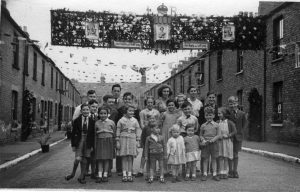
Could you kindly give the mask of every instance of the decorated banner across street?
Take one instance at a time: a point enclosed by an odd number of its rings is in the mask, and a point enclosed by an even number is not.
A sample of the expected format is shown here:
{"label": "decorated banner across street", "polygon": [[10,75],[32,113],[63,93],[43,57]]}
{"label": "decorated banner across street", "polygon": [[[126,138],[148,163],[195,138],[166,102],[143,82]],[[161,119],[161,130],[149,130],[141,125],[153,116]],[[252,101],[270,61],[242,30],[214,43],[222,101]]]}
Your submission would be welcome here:
{"label": "decorated banner across street", "polygon": [[263,17],[241,12],[240,14],[232,17],[213,16],[207,17],[193,17],[177,15],[171,15],[161,14],[157,15],[149,14],[142,15],[126,14],[117,14],[106,12],[91,12],[93,11],[83,12],[71,11],[64,9],[58,9],[56,10],[51,10],[51,41],[52,45],[90,47],[140,49],[153,50],[156,52],[161,51],[164,53],[175,52],[179,49],[215,50],[223,49],[257,50],[263,48],[265,37],[265,23]]}

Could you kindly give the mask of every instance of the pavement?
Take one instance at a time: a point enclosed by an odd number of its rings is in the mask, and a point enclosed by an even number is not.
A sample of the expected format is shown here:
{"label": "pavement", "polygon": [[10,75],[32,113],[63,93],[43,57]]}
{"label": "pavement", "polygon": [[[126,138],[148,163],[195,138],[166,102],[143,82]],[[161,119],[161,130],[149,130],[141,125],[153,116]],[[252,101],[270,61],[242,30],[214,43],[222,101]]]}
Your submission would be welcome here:
{"label": "pavement", "polygon": [[[300,147],[282,144],[273,143],[269,142],[263,142],[243,141],[242,151],[259,155],[267,157],[281,160],[292,163],[300,164]],[[20,162],[36,154],[41,153],[41,149],[40,145],[37,141],[37,137],[30,137],[27,141],[23,142],[17,142],[10,144],[0,145],[0,171],[8,168],[15,165]],[[50,146],[51,151],[51,147],[66,139],[65,136],[65,131],[56,131],[51,133]]]}

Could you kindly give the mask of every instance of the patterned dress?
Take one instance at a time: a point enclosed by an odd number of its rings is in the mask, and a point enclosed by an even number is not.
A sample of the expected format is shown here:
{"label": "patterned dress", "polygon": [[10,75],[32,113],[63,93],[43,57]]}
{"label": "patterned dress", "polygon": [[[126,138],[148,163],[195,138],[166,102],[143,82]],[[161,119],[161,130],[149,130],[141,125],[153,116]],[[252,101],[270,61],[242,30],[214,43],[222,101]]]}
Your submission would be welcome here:
{"label": "patterned dress", "polygon": [[116,140],[119,140],[120,144],[120,150],[117,151],[117,155],[120,156],[136,156],[137,154],[137,141],[140,141],[140,137],[141,131],[138,121],[133,117],[129,118],[125,116],[118,121],[117,126],[116,136]]}
{"label": "patterned dress", "polygon": [[177,138],[173,138],[172,136],[169,140],[168,139],[167,146],[168,164],[173,165],[177,165],[184,164],[186,163],[185,148],[184,141],[183,137],[179,135]]}
{"label": "patterned dress", "polygon": [[[221,157],[225,157],[231,159],[233,158],[233,144],[230,138],[223,138],[219,140],[219,156]],[[229,133],[229,131],[227,119],[222,121],[220,119],[219,125],[222,137],[224,135],[228,135]]]}
{"label": "patterned dress", "polygon": [[160,121],[161,129],[161,133],[164,138],[165,143],[167,143],[167,142],[170,137],[170,133],[169,129],[175,124],[176,124],[178,118],[182,115],[181,111],[177,110],[173,111],[174,112],[167,111],[161,114]]}
{"label": "patterned dress", "polygon": [[145,129],[144,128],[148,123],[148,117],[151,116],[153,116],[157,119],[155,120],[159,120],[160,114],[160,112],[158,110],[154,109],[150,110],[147,108],[145,109],[144,109],[140,112],[139,117],[140,115],[140,121],[141,129]]}

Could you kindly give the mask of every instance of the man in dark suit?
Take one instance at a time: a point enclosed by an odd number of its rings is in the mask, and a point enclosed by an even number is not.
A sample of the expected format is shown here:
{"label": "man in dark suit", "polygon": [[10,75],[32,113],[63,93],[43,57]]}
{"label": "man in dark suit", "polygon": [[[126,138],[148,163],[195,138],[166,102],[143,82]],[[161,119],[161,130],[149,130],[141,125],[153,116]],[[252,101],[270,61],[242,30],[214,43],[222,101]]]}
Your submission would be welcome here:
{"label": "man in dark suit", "polygon": [[90,112],[89,105],[85,103],[81,105],[81,115],[77,118],[75,119],[73,123],[73,127],[71,137],[71,143],[72,149],[75,153],[75,158],[72,172],[71,174],[66,176],[65,179],[68,180],[72,179],[75,175],[79,163],[80,161],[81,173],[79,179],[78,177],[78,182],[82,184],[86,184],[85,177],[87,160],[90,156],[90,152],[87,148],[86,141],[88,129],[94,129],[95,123],[95,122],[89,115]]}
{"label": "man in dark suit", "polygon": [[230,96],[228,99],[228,105],[230,113],[228,119],[234,122],[236,126],[237,132],[233,138],[233,160],[229,160],[229,177],[232,178],[239,178],[239,175],[237,171],[238,163],[238,152],[241,150],[242,146],[242,142],[244,135],[244,129],[245,131],[247,124],[246,113],[238,109],[238,98],[234,96]]}

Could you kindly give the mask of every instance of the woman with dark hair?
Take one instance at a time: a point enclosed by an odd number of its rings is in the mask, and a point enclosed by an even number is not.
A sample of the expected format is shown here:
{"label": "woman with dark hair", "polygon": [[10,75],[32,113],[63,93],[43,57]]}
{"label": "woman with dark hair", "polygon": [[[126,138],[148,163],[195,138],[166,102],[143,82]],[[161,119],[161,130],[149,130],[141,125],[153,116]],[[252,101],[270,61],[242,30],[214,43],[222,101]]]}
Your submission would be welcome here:
{"label": "woman with dark hair", "polygon": [[157,110],[161,113],[166,111],[167,109],[167,105],[166,103],[169,98],[170,100],[170,98],[173,94],[172,90],[171,89],[168,85],[161,85],[161,88],[160,86],[158,90],[158,94],[159,98],[156,101],[156,106]]}

